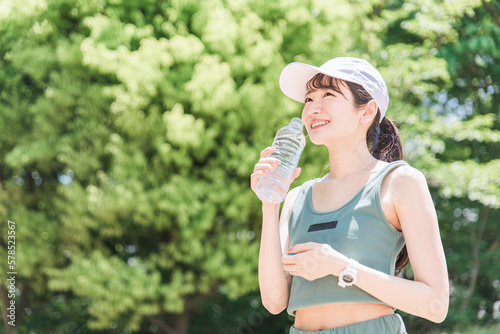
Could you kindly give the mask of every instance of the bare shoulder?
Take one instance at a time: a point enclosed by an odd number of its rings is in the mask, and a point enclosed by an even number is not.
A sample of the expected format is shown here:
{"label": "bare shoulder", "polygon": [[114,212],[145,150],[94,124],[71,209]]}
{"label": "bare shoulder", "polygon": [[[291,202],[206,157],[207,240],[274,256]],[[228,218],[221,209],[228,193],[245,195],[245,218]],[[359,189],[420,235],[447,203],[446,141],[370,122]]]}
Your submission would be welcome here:
{"label": "bare shoulder", "polygon": [[436,221],[434,205],[427,183],[425,176],[422,172],[415,168],[408,165],[403,165],[390,173],[390,179],[387,185],[393,203],[401,223],[405,221],[409,222],[412,221],[421,214],[425,213],[427,216],[427,221],[432,222]]}
{"label": "bare shoulder", "polygon": [[388,176],[391,191],[398,193],[404,192],[410,190],[415,190],[415,187],[423,187],[427,188],[427,182],[425,177],[423,173],[419,170],[409,165],[404,165],[394,169]]}
{"label": "bare shoulder", "polygon": [[383,204],[386,203],[386,207],[384,209],[387,215],[391,216],[391,207],[398,211],[402,208],[422,204],[423,202],[430,203],[432,202],[426,178],[422,172],[411,166],[406,164],[396,168],[389,173],[384,180],[382,186],[381,193]]}

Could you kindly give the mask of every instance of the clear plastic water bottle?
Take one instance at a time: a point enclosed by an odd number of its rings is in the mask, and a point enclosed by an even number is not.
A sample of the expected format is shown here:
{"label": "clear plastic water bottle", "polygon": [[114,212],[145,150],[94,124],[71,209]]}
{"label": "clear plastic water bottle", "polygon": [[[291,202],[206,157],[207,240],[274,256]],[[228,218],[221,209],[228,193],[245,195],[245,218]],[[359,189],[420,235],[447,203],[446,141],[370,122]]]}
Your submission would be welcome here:
{"label": "clear plastic water bottle", "polygon": [[298,164],[302,152],[305,145],[305,135],[302,133],[303,125],[300,118],[293,118],[288,125],[280,129],[276,135],[272,145],[276,149],[269,156],[280,160],[281,162],[276,169],[267,173],[260,178],[256,187],[256,195],[263,201],[277,204],[282,202],[285,198],[291,183],[292,175]]}

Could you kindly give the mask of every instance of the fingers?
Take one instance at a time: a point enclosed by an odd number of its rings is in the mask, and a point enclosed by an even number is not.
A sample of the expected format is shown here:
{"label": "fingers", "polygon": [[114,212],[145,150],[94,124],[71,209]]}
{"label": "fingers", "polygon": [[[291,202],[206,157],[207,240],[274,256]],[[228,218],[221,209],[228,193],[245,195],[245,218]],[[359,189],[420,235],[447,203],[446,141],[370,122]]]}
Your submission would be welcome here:
{"label": "fingers", "polygon": [[[277,149],[273,147],[268,147],[261,151],[260,155],[260,159],[254,167],[253,173],[251,175],[251,188],[255,193],[257,184],[259,179],[268,172],[273,170],[277,168],[281,161],[269,155]],[[301,172],[301,168],[297,168],[293,171],[291,182],[292,182],[299,176]]]}
{"label": "fingers", "polygon": [[308,243],[297,244],[295,245],[291,248],[288,251],[289,255],[291,253],[296,254],[311,250],[314,246],[316,244],[312,242],[308,242]]}
{"label": "fingers", "polygon": [[269,147],[265,148],[265,149],[261,151],[260,156],[261,159],[264,158],[268,157],[270,153],[271,154],[274,150],[275,152],[275,148],[273,147]]}
{"label": "fingers", "polygon": [[296,276],[300,276],[305,278],[309,280],[312,278],[317,276],[317,271],[319,264],[314,257],[311,258],[308,254],[303,252],[299,254],[293,255],[284,255],[282,258],[282,265],[283,269],[291,275]]}
{"label": "fingers", "polygon": [[254,173],[261,171],[267,171],[275,168],[279,165],[281,161],[278,159],[271,157],[269,157],[269,154],[273,152],[276,149],[272,147],[268,147],[261,152],[259,161],[257,163],[254,168]]}
{"label": "fingers", "polygon": [[296,262],[300,262],[302,256],[305,255],[304,253],[311,250],[314,245],[310,242],[311,243],[298,244],[288,250],[287,253],[282,256],[282,262],[285,270],[291,270],[291,266],[295,266]]}
{"label": "fingers", "polygon": [[296,272],[297,270],[297,264],[298,256],[296,255],[283,255],[282,258],[282,266],[284,270],[290,273],[292,272]]}
{"label": "fingers", "polygon": [[276,149],[273,147],[268,147],[262,151],[261,150],[260,159],[254,167],[253,173],[251,175],[251,188],[255,191],[259,178],[269,171],[273,170],[280,164],[280,160],[268,156]]}
{"label": "fingers", "polygon": [[280,162],[280,160],[269,156],[276,149],[273,147],[266,147],[260,154],[260,158],[258,162],[255,166],[254,169],[254,173],[258,171],[265,170],[267,170],[271,168],[275,168]]}
{"label": "fingers", "polygon": [[301,172],[301,168],[296,168],[293,173],[292,178],[292,182],[299,176]]}
{"label": "fingers", "polygon": [[261,176],[262,176],[268,172],[273,170],[276,169],[280,162],[279,160],[271,158],[265,158],[260,160],[259,161],[256,165],[255,165],[253,173],[251,175],[251,187],[255,192],[255,188]]}
{"label": "fingers", "polygon": [[261,171],[268,171],[274,169],[280,164],[280,160],[273,158],[268,157],[270,158],[261,158],[255,166],[253,172],[255,173]]}
{"label": "fingers", "polygon": [[283,255],[282,258],[282,263],[285,265],[295,264],[298,258],[299,257],[295,254],[293,255]]}

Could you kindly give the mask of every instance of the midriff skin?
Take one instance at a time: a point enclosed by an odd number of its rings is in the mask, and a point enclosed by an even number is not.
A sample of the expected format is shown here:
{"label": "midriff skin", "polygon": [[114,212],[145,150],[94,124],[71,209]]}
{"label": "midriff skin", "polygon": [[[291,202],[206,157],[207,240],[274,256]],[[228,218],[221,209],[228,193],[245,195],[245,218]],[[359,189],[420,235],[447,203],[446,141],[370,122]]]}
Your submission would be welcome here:
{"label": "midriff skin", "polygon": [[301,330],[312,331],[324,330],[353,324],[389,315],[394,314],[393,309],[389,306],[380,304],[360,303],[337,303],[333,304],[329,304],[316,306],[302,309],[296,311],[294,327]]}

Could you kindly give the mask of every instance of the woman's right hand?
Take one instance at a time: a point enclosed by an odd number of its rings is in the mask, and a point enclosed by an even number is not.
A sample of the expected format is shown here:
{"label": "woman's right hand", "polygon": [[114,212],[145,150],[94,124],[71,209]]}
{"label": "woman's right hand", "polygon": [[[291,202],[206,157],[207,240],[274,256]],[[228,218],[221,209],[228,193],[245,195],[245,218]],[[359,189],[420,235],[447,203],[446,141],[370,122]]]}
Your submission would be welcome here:
{"label": "woman's right hand", "polygon": [[[274,147],[266,147],[260,154],[260,158],[255,166],[252,174],[251,175],[251,189],[256,193],[256,187],[258,182],[260,178],[268,172],[274,170],[280,164],[280,160],[269,156],[272,152],[276,151]],[[296,167],[292,176],[292,181],[300,175],[301,169]]]}
{"label": "woman's right hand", "polygon": [[260,154],[260,158],[255,166],[252,174],[251,175],[251,189],[256,193],[256,187],[260,177],[264,175],[268,172],[274,170],[280,164],[280,160],[275,158],[269,157],[270,154],[275,151],[275,147],[266,147]]}

